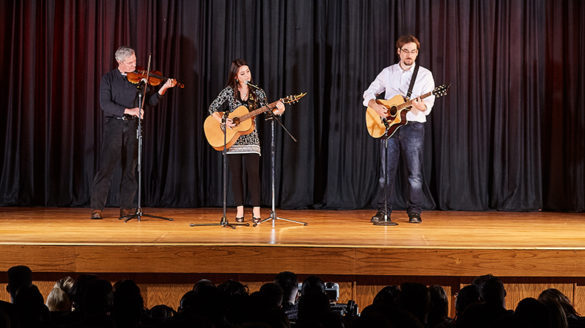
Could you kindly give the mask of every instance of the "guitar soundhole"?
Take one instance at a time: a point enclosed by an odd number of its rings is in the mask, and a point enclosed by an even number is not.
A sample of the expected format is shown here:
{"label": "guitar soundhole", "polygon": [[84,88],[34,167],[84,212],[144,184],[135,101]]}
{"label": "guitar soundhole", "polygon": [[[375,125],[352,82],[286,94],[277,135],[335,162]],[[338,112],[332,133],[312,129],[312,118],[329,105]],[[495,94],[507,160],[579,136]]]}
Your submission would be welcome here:
{"label": "guitar soundhole", "polygon": [[394,117],[396,116],[397,112],[397,110],[395,106],[393,106],[389,109],[388,114],[389,112],[389,116]]}
{"label": "guitar soundhole", "polygon": [[232,117],[232,121],[235,125],[239,125],[240,121],[239,117],[234,117],[233,119]]}

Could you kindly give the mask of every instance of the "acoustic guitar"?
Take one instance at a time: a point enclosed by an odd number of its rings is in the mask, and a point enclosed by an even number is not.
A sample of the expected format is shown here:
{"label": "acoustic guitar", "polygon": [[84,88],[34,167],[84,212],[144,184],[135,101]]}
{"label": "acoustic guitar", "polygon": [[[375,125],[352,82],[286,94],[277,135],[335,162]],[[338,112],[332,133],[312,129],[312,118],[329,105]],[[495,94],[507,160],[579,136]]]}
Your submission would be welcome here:
{"label": "acoustic guitar", "polygon": [[[366,125],[368,132],[372,137],[377,138],[383,137],[388,138],[392,137],[399,128],[407,124],[406,114],[412,108],[412,100],[407,99],[401,95],[397,95],[387,100],[380,99],[376,100],[377,103],[382,105],[388,109],[386,118],[381,118],[374,109],[367,107],[366,114]],[[420,98],[421,100],[431,95],[439,97],[443,96],[447,94],[447,90],[451,85],[442,85],[437,87],[432,91],[412,99]]]}
{"label": "acoustic guitar", "polygon": [[[244,106],[239,106],[227,116],[232,120],[235,125],[233,128],[227,128],[226,133],[226,148],[229,149],[237,140],[240,136],[250,134],[254,129],[254,122],[253,118],[258,115],[269,110],[275,110],[277,102],[280,101],[286,104],[292,104],[297,102],[306,95],[306,92],[295,95],[291,95],[257,109],[250,111]],[[215,119],[213,115],[209,115],[204,122],[204,133],[209,144],[216,150],[221,151],[224,149],[224,133],[225,125]]]}

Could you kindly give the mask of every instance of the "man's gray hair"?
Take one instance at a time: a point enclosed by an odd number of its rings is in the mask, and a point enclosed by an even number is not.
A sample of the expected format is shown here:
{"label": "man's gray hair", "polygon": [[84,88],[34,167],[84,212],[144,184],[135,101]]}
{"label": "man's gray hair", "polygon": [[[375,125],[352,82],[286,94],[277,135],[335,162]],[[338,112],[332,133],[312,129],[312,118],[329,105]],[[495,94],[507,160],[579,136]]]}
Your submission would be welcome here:
{"label": "man's gray hair", "polygon": [[135,54],[135,51],[131,48],[123,46],[117,49],[115,53],[115,57],[116,61],[120,63],[122,62],[128,57]]}

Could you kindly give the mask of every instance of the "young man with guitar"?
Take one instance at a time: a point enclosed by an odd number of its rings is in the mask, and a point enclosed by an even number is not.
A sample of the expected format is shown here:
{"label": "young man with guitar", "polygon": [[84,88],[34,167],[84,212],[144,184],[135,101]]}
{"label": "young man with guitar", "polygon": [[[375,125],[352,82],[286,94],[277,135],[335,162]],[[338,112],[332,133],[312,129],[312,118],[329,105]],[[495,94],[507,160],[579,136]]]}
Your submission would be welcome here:
{"label": "young man with guitar", "polygon": [[[363,94],[363,104],[368,107],[367,122],[368,115],[377,117],[372,121],[378,121],[383,132],[378,135],[373,134],[368,121],[368,129],[373,137],[381,137],[381,166],[380,189],[377,199],[378,212],[371,219],[373,223],[383,221],[386,213],[390,218],[391,206],[385,206],[386,201],[390,204],[391,193],[394,187],[400,156],[404,156],[407,168],[409,186],[407,211],[410,223],[422,223],[421,217],[423,198],[423,187],[422,166],[424,135],[424,124],[433,106],[435,98],[433,92],[435,85],[432,73],[427,69],[416,65],[416,59],[421,46],[418,39],[412,35],[403,35],[396,42],[396,50],[400,59],[399,63],[387,67],[380,73]],[[399,103],[391,103],[375,99],[383,91],[385,99],[399,99]],[[410,101],[410,106],[402,108],[398,104]],[[411,95],[422,95],[430,92],[430,94],[410,100]],[[387,182],[383,177],[387,175]],[[386,193],[384,188],[388,188]]]}

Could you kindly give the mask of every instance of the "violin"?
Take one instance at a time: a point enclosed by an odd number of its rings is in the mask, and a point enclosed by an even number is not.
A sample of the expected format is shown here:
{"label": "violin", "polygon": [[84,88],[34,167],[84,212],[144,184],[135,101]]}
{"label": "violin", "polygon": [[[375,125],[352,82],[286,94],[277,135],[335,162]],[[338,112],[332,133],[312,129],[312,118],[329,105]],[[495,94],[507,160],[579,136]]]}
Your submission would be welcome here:
{"label": "violin", "polygon": [[[179,88],[184,88],[184,84],[177,81],[177,80],[166,77],[164,77],[160,71],[151,71],[148,75],[148,84],[153,85],[151,86],[156,86],[160,85],[163,80],[165,81],[169,79],[173,80],[172,87],[177,86],[181,87]],[[141,81],[147,78],[147,71],[143,69],[139,68],[133,72],[127,72],[126,75],[128,81],[134,84],[138,84]]]}

